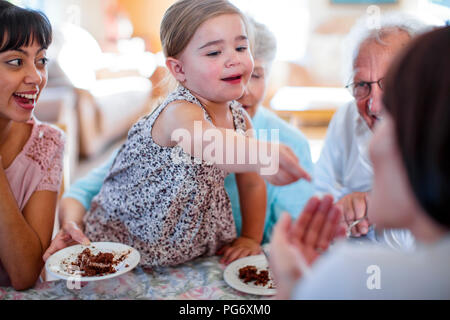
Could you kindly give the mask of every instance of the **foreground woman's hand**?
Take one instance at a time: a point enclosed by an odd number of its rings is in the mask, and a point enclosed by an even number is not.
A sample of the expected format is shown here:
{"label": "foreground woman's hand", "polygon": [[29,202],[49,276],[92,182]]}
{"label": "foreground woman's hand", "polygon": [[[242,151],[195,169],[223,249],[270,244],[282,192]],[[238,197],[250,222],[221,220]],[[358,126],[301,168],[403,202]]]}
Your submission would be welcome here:
{"label": "foreground woman's hand", "polygon": [[49,247],[46,251],[43,256],[43,260],[45,261],[53,254],[60,250],[70,246],[78,244],[89,245],[90,241],[84,234],[78,225],[74,221],[70,221],[65,223],[61,229],[52,241]]}
{"label": "foreground woman's hand", "polygon": [[260,254],[262,252],[260,244],[256,241],[250,238],[244,237],[240,237],[235,240],[230,245],[226,245],[220,249],[217,253],[217,255],[223,255],[220,261],[220,263],[228,264],[236,260],[247,256]]}
{"label": "foreground woman's hand", "polygon": [[345,236],[345,229],[339,225],[340,220],[342,215],[339,209],[333,206],[333,198],[330,196],[326,196],[321,200],[315,197],[311,198],[296,221],[292,222],[290,215],[285,214],[281,217],[274,230],[270,247],[270,266],[273,272],[277,289],[277,297],[281,299],[289,299],[293,287],[297,281],[329,246],[336,237]]}

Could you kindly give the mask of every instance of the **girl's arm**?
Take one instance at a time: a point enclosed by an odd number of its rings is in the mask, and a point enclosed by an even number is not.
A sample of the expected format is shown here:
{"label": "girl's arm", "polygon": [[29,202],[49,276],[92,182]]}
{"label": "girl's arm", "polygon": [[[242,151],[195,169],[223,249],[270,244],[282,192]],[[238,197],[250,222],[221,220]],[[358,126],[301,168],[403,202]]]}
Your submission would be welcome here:
{"label": "girl's arm", "polygon": [[251,255],[259,254],[261,250],[260,244],[262,243],[265,222],[266,210],[266,186],[264,180],[256,173],[241,173],[236,175],[236,182],[238,187],[241,212],[242,216],[242,229],[240,237],[235,240],[231,245],[228,245],[219,250],[218,254],[224,254],[220,262],[228,264],[240,258]]}
{"label": "girl's arm", "polygon": [[216,127],[204,118],[204,111],[196,105],[182,101],[178,101],[169,105],[161,114],[156,121],[152,131],[152,137],[158,144],[166,146],[174,146],[178,144],[185,152],[197,158],[212,163],[226,172],[240,173],[245,172],[256,172],[265,176],[271,184],[282,185],[291,183],[303,178],[310,180],[309,174],[300,167],[298,159],[290,148],[281,144],[270,143],[237,133],[233,130]]}
{"label": "girl's arm", "polygon": [[51,239],[54,223],[54,218],[57,201],[57,193],[49,191],[37,191],[30,198],[22,213],[19,209],[9,185],[4,169],[0,165],[0,259],[10,278],[13,287],[17,290],[24,290],[33,286],[36,282],[41,272],[44,263],[42,257],[45,250],[49,245]]}
{"label": "girl's arm", "polygon": [[[235,240],[230,246],[226,246],[218,252],[224,255],[220,262],[228,264],[240,258],[251,255],[259,254],[262,251],[260,245],[263,238],[267,202],[266,195],[266,184],[261,176],[253,172],[248,172],[244,173],[236,173],[236,182],[239,193],[239,197],[242,219],[242,228],[240,237]],[[251,138],[253,135],[252,131],[253,127],[250,119],[245,112],[246,127],[248,129],[248,134]]]}

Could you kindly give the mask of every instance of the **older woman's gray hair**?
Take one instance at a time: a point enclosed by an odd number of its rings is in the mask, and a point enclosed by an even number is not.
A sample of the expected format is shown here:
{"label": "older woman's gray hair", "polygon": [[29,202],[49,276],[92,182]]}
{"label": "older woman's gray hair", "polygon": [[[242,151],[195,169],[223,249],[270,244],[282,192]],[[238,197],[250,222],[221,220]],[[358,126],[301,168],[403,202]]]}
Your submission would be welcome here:
{"label": "older woman's gray hair", "polygon": [[269,30],[267,26],[254,20],[251,16],[247,15],[249,26],[251,30],[253,40],[252,53],[254,59],[262,60],[266,68],[270,68],[275,58],[277,49],[277,42],[275,37],[273,33]]}
{"label": "older woman's gray hair", "polygon": [[393,32],[404,31],[412,38],[418,35],[431,30],[431,29],[438,24],[433,24],[413,15],[401,12],[388,12],[390,13],[381,14],[378,19],[372,16],[365,16],[359,19],[358,20],[350,31],[344,42],[344,51],[343,55],[344,61],[344,71],[343,69],[344,82],[348,82],[351,78],[353,74],[353,69],[356,58],[357,58],[362,44],[368,41],[375,41],[383,45],[383,40],[385,36]]}

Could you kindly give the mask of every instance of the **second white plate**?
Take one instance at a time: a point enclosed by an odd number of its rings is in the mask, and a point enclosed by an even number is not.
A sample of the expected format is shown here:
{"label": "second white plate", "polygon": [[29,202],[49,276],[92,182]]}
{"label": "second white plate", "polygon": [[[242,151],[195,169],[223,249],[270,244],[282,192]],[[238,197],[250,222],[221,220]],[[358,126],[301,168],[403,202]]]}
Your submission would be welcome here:
{"label": "second white plate", "polygon": [[270,284],[274,284],[271,280],[266,286],[256,286],[253,282],[245,283],[239,278],[239,269],[250,265],[254,266],[259,270],[263,269],[267,269],[268,265],[265,255],[258,255],[256,256],[251,256],[242,258],[235,261],[228,265],[224,272],[224,279],[227,284],[233,288],[239,291],[251,294],[258,295],[266,295],[270,296],[276,294],[276,289],[270,288]]}

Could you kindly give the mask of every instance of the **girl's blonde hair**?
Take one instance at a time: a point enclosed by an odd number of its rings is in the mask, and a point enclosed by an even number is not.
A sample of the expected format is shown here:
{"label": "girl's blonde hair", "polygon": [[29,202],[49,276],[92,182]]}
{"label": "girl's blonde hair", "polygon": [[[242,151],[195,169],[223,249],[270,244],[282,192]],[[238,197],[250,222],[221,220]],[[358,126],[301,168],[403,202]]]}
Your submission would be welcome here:
{"label": "girl's blonde hair", "polygon": [[[165,13],[161,24],[160,33],[160,37],[164,53],[166,57],[176,57],[182,52],[189,42],[200,25],[207,20],[220,15],[227,14],[238,14],[242,18],[248,34],[249,31],[245,15],[236,7],[227,0],[179,0],[170,7]],[[247,34],[250,42],[252,42],[251,35]]]}

